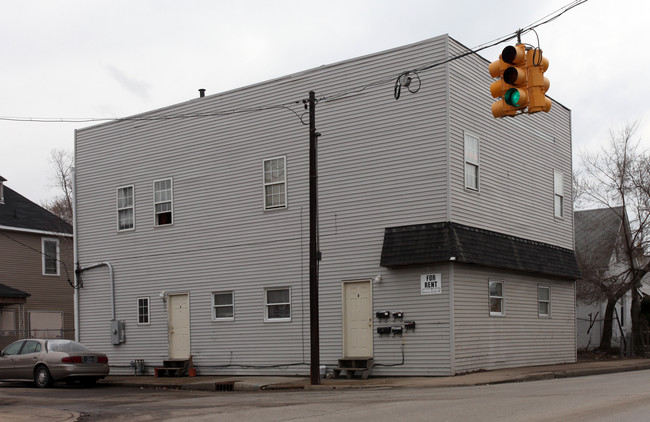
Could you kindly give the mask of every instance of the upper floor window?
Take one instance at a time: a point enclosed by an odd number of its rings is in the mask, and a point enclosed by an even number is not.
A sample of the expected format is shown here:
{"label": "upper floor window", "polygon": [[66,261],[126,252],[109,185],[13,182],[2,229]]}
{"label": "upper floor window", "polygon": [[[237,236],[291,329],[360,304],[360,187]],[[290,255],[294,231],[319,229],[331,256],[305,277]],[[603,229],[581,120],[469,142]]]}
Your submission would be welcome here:
{"label": "upper floor window", "polygon": [[465,188],[478,191],[479,189],[479,141],[478,137],[465,133],[464,140],[465,173]]}
{"label": "upper floor window", "polygon": [[134,229],[134,186],[117,187],[117,211],[118,231]]}
{"label": "upper floor window", "polygon": [[154,204],[155,226],[168,225],[173,224],[173,191],[172,178],[154,181]]}
{"label": "upper floor window", "polygon": [[278,158],[266,159],[263,163],[264,201],[264,210],[268,209],[283,208],[287,206],[286,183],[286,157],[276,157]]}
{"label": "upper floor window", "polygon": [[564,202],[564,195],[563,178],[563,174],[554,170],[554,213],[555,217],[563,217],[564,209],[563,210]]}
{"label": "upper floor window", "polygon": [[59,257],[60,253],[59,246],[59,239],[42,238],[42,271],[43,275],[59,275]]}
{"label": "upper floor window", "polygon": [[504,300],[505,300],[503,284],[504,285],[503,281],[489,281],[489,298],[490,316],[500,316],[505,315]]}

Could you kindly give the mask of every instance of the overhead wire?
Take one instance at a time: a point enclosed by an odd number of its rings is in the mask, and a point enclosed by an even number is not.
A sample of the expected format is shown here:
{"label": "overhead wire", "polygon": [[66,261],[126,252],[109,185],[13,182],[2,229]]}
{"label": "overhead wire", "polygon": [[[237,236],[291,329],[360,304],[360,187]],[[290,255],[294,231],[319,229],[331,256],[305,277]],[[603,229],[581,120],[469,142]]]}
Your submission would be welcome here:
{"label": "overhead wire", "polygon": [[73,288],[76,289],[79,287],[71,280],[67,267],[66,262],[57,257],[54,257],[27,244],[16,239],[1,231],[0,230],[0,234],[4,236],[10,240],[39,254],[48,258],[53,259],[61,264],[66,274],[68,284]]}
{"label": "overhead wire", "polygon": [[[394,83],[394,97],[399,100],[402,86],[407,87],[413,94],[420,90],[422,83],[419,74],[421,73],[481,51],[518,37],[527,33],[558,18],[570,10],[589,1],[587,0],[575,0],[570,3],[554,11],[521,29],[440,61],[433,62],[422,66],[378,79],[378,80],[318,98],[317,102],[332,102],[359,95],[364,93],[371,88],[390,83]],[[292,102],[254,107],[210,112],[171,115],[139,116],[115,118],[57,118],[0,116],[0,121],[32,122],[43,123],[85,123],[115,121],[156,121],[212,117],[221,117],[235,114],[259,112],[273,110],[286,110],[294,114],[302,124],[306,125],[304,118],[305,113],[299,114],[290,107],[306,103],[304,98]],[[411,88],[410,85],[415,79],[418,86]],[[403,82],[410,78],[409,84]],[[538,37],[538,49],[540,50]]]}

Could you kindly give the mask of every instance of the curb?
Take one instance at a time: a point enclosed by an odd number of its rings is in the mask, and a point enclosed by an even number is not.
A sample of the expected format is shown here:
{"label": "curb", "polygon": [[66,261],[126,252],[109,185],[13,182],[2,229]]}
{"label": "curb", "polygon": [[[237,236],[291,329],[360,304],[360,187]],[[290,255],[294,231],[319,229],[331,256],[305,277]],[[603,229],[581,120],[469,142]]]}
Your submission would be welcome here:
{"label": "curb", "polygon": [[527,373],[493,374],[494,375],[475,379],[469,378],[463,379],[462,375],[441,381],[435,377],[431,377],[431,382],[413,381],[400,378],[385,378],[383,383],[374,382],[344,383],[328,383],[316,385],[309,384],[309,380],[298,379],[294,381],[284,380],[265,380],[261,379],[237,380],[236,377],[228,379],[187,382],[173,382],[169,384],[136,380],[102,380],[99,384],[106,386],[111,386],[143,388],[153,389],[216,392],[237,391],[242,392],[249,391],[299,391],[360,389],[427,387],[431,388],[473,386],[536,381],[605,374],[644,370],[650,370],[650,359],[649,361],[625,365],[589,365],[585,367],[557,367],[546,370],[533,370]]}

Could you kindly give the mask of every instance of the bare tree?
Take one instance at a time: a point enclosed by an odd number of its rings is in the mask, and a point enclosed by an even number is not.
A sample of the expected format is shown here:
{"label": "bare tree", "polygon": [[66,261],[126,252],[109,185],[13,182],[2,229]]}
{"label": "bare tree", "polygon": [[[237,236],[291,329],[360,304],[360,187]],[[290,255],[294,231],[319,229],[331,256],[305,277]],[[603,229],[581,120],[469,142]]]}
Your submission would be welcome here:
{"label": "bare tree", "polygon": [[647,240],[650,229],[650,153],[640,150],[639,141],[634,139],[638,127],[638,123],[624,125],[620,130],[610,132],[610,143],[598,152],[581,154],[583,173],[579,177],[578,183],[586,200],[600,207],[608,207],[613,210],[620,206],[623,211],[619,212],[623,229],[620,242],[616,246],[616,254],[619,265],[612,266],[606,271],[601,268],[596,268],[584,259],[579,257],[583,278],[579,283],[578,292],[582,300],[587,302],[602,299],[607,299],[604,325],[600,348],[605,349],[610,348],[613,311],[616,303],[627,291],[631,291],[632,301],[631,312],[633,343],[637,354],[643,353],[644,349],[640,313],[641,296],[639,290],[642,278],[650,271],[650,262],[643,258],[648,248]]}
{"label": "bare tree", "polygon": [[53,186],[57,192],[55,196],[51,199],[43,202],[41,205],[62,219],[71,224],[73,219],[72,196],[72,174],[74,162],[74,156],[70,151],[62,149],[53,149],[51,152],[50,162],[54,169]]}

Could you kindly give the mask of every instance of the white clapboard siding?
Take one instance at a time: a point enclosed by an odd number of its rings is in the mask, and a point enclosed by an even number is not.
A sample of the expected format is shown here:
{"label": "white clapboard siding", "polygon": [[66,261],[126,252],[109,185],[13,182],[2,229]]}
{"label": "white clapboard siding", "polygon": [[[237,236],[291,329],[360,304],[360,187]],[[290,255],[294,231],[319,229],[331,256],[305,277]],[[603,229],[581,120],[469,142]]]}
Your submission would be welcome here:
{"label": "white clapboard siding", "polygon": [[[342,355],[342,283],[347,280],[368,280],[381,273],[383,281],[372,285],[373,313],[379,310],[404,311],[406,320],[416,320],[417,330],[400,337],[379,337],[373,320],[375,375],[448,375],[454,373],[454,348],[463,342],[450,316],[458,317],[449,264],[390,269],[379,266],[385,228],[412,224],[453,221],[567,247],[572,243],[570,209],[564,221],[553,220],[552,166],[535,154],[557,156],[558,168],[570,175],[569,111],[557,104],[547,117],[522,119],[529,130],[552,133],[554,142],[529,139],[522,145],[502,139],[514,123],[486,117],[491,103],[486,61],[472,56],[421,72],[419,93],[410,93],[404,88],[398,102],[393,97],[393,85],[398,73],[443,61],[463,48],[448,36],[441,37],[163,108],[122,120],[76,131],[76,188],[79,259],[81,266],[108,261],[115,269],[115,318],[126,321],[126,343],[110,345],[110,294],[106,267],[83,272],[84,288],[80,290],[80,339],[91,347],[108,352],[114,373],[130,372],[129,361],[143,358],[148,366],[159,365],[168,355],[166,303],[158,296],[161,292],[190,294],[191,354],[201,373],[242,374],[309,374],[309,231],[308,162],[309,133],[303,101],[313,89],[319,101],[316,106],[319,164],[320,278],[320,335],[321,363],[333,367]],[[263,211],[262,160],[286,156],[288,208]],[[463,130],[469,130],[481,138],[481,193],[475,196],[463,190]],[[173,226],[153,227],[153,180],[173,178]],[[291,288],[291,322],[264,322],[264,288],[283,287]],[[135,231],[117,232],[116,188],[133,184],[135,192]],[[234,291],[234,321],[211,320],[211,293]],[[443,273],[443,294],[420,295],[420,274]],[[137,325],[137,297],[150,297],[151,323]],[[471,75],[470,84],[462,84],[459,68]],[[461,103],[457,96],[464,88],[471,104]],[[463,354],[455,367],[467,367]]]}
{"label": "white clapboard siding", "polygon": [[[459,223],[573,249],[573,214],[571,206],[571,152],[570,111],[560,104],[554,101],[550,112],[495,119],[491,113],[491,105],[494,101],[489,92],[489,86],[493,81],[488,72],[488,62],[474,54],[450,63],[450,108],[452,221]],[[480,192],[464,191],[464,158],[463,139],[466,131],[480,138]],[[558,220],[554,216],[554,170],[564,173],[564,191],[565,207],[564,218]],[[456,43],[450,43],[452,55],[466,51]],[[551,86],[549,94],[554,94]]]}
{"label": "white clapboard siding", "polygon": [[[492,369],[521,366],[531,366],[569,362],[574,362],[576,353],[574,284],[561,280],[525,275],[519,273],[480,269],[468,266],[456,265],[454,272],[454,308],[455,372],[460,373],[482,369]],[[490,316],[489,309],[488,284],[489,280],[501,280],[504,284],[505,316]],[[551,288],[551,317],[539,317],[538,312],[538,289],[539,285]]]}

